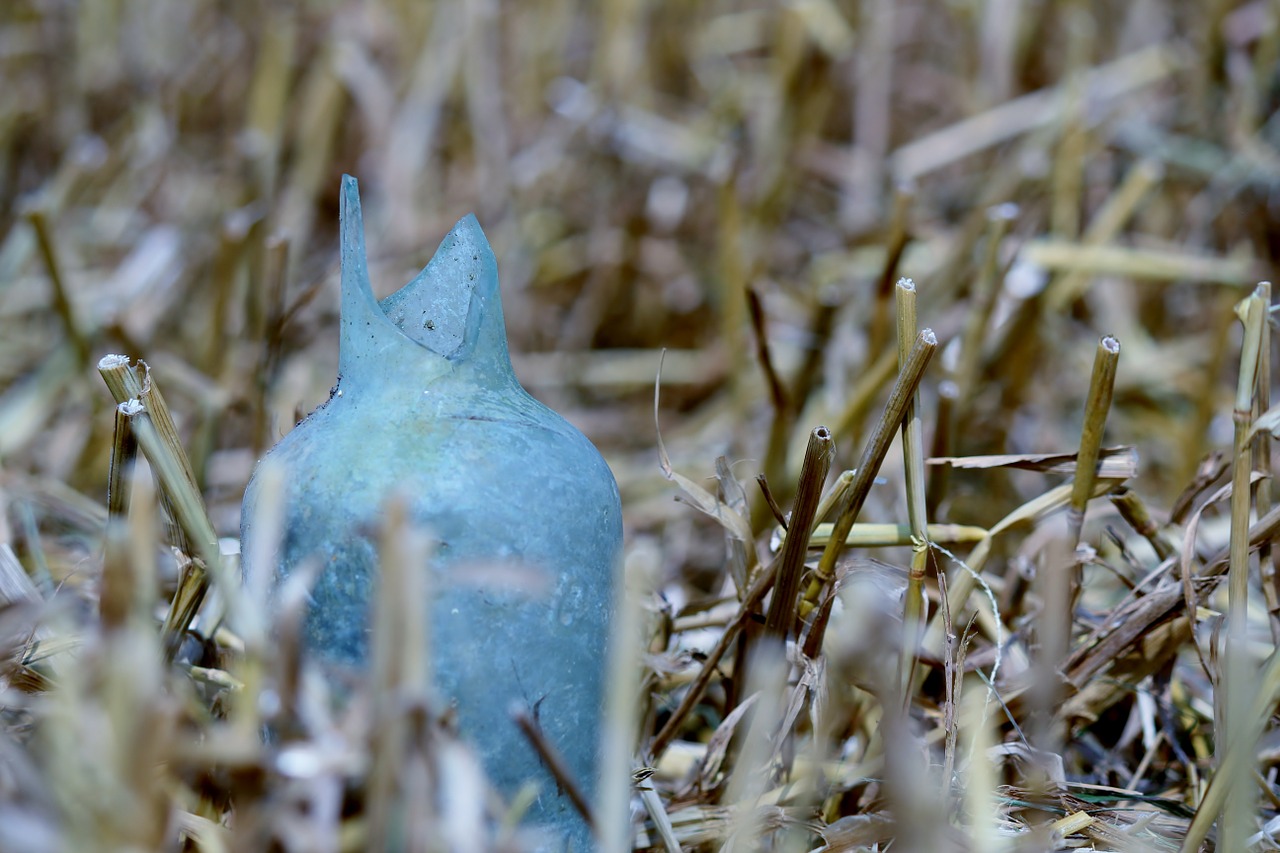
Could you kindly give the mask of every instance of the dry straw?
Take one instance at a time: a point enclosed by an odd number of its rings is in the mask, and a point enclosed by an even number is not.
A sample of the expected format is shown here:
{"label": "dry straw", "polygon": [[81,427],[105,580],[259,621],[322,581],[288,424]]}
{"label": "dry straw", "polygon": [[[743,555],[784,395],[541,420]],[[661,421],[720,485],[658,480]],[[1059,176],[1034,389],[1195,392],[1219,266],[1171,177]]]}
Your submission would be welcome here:
{"label": "dry straw", "polygon": [[[261,453],[327,397],[335,363],[336,177],[357,171],[365,185],[374,280],[404,280],[459,216],[475,209],[499,255],[514,363],[523,381],[601,444],[620,483],[629,541],[615,618],[598,801],[584,796],[604,850],[1076,850],[1271,850],[1280,812],[1273,718],[1280,692],[1280,520],[1272,473],[1271,288],[1253,285],[1274,262],[1274,80],[1280,33],[1263,5],[1156,0],[1121,10],[1074,2],[693,4],[442,3],[125,3],[0,3],[0,598],[0,850],[537,850],[519,822],[534,793],[501,799],[455,732],[426,666],[426,542],[394,501],[385,512],[371,670],[332,685],[300,651],[313,566],[300,568],[270,601],[268,576],[240,577],[235,545],[243,484]],[[280,493],[288,472],[263,471],[264,494]],[[646,393],[664,350],[661,402]]]}

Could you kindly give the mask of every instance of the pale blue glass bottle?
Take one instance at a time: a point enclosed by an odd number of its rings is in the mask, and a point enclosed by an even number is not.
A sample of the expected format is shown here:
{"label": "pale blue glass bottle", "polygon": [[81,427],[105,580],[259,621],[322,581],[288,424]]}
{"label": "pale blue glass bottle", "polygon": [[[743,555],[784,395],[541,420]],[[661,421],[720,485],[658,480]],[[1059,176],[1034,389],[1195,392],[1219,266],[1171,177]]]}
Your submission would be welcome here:
{"label": "pale blue glass bottle", "polygon": [[[277,583],[309,559],[321,564],[304,630],[308,651],[329,665],[363,665],[369,657],[370,609],[377,577],[376,539],[381,509],[393,489],[412,496],[411,515],[437,542],[430,565],[430,644],[433,683],[439,696],[454,706],[461,731],[477,751],[492,782],[509,797],[531,778],[540,792],[527,820],[576,851],[592,849],[589,831],[510,718],[513,703],[535,711],[542,728],[593,801],[597,770],[605,656],[622,532],[620,501],[615,480],[599,452],[577,429],[529,395],[517,381],[508,354],[495,257],[474,215],[464,218],[449,233],[426,268],[402,289],[379,302],[374,298],[368,274],[360,202],[356,180],[346,176],[341,188],[342,308],[338,382],[330,399],[281,440],[268,454],[286,465],[285,535],[274,568]],[[473,577],[472,567],[514,565],[544,578],[542,590],[510,589]],[[243,554],[253,555],[256,482],[249,483],[242,518]]]}

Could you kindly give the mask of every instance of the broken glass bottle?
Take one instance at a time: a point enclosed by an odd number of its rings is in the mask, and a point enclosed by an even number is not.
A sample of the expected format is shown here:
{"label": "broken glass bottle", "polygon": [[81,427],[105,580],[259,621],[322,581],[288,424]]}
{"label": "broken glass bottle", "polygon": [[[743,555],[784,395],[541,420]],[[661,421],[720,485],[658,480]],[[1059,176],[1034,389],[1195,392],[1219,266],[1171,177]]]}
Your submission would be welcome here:
{"label": "broken glass bottle", "polygon": [[[377,541],[380,513],[393,490],[410,496],[410,515],[436,542],[429,566],[431,678],[438,696],[456,709],[457,722],[498,789],[510,797],[529,779],[537,781],[539,794],[526,819],[581,851],[592,848],[587,828],[511,719],[513,704],[531,713],[593,801],[603,694],[604,661],[621,539],[621,510],[616,482],[599,452],[577,429],[525,392],[514,375],[508,354],[495,257],[474,215],[455,225],[424,270],[399,291],[377,302],[370,285],[357,183],[348,175],[341,186],[342,308],[338,382],[329,400],[284,437],[268,454],[284,463],[287,478],[283,540],[273,568],[276,584],[310,560],[320,566],[304,628],[307,649],[327,665],[363,666],[370,654],[370,609],[378,574]],[[251,481],[242,515],[243,554],[252,556],[257,488]]]}

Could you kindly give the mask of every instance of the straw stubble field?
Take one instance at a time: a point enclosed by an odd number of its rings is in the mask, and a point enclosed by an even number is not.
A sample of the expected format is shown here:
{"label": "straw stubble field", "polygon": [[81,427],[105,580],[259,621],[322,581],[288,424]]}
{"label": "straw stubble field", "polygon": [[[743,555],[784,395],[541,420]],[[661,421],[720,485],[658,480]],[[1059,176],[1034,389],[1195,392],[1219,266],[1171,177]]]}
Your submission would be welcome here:
{"label": "straw stubble field", "polygon": [[[422,678],[421,597],[407,594],[421,544],[393,505],[383,531],[378,658],[351,702],[335,708],[297,644],[306,589],[289,587],[272,612],[236,578],[240,497],[256,459],[327,395],[336,371],[338,176],[361,178],[377,295],[414,275],[452,222],[475,210],[498,255],[508,330],[520,380],[597,442],[620,482],[626,525],[625,590],[615,617],[604,780],[592,809],[601,850],[1263,850],[1280,848],[1280,761],[1272,719],[1280,689],[1280,509],[1273,504],[1270,275],[1280,243],[1280,11],[1267,1],[799,0],[786,3],[490,2],[10,2],[0,9],[0,850],[523,850],[521,800],[496,797]],[[201,577],[215,592],[195,615]]]}

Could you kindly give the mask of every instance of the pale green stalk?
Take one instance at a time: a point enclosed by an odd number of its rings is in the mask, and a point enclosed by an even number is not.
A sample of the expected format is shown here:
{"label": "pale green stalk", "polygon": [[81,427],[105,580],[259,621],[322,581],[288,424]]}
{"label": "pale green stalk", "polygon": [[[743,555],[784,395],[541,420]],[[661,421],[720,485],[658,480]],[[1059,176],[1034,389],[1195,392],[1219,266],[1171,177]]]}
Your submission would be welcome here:
{"label": "pale green stalk", "polygon": [[[862,548],[908,546],[912,544],[912,527],[908,524],[859,522],[854,524],[846,538],[846,546]],[[976,526],[940,523],[926,525],[926,533],[928,542],[942,544],[961,544],[978,542],[987,535],[988,529]],[[833,525],[825,522],[815,528],[808,543],[811,548],[824,547],[830,543]]]}
{"label": "pale green stalk", "polygon": [[[1253,679],[1247,657],[1247,627],[1252,456],[1250,432],[1263,326],[1267,319],[1262,290],[1258,288],[1236,308],[1244,327],[1239,376],[1233,412],[1234,435],[1233,475],[1231,501],[1231,531],[1228,576],[1228,638],[1225,673],[1220,686],[1225,687],[1225,700],[1217,704],[1222,708],[1225,725],[1218,725],[1215,735],[1219,744],[1232,744],[1242,751],[1250,747],[1239,738],[1249,727],[1246,716],[1253,700]],[[1252,813],[1257,791],[1249,784],[1251,770],[1241,762],[1228,767],[1220,760],[1217,773],[1239,777],[1225,782],[1236,790],[1236,796],[1225,800],[1220,825],[1222,850],[1244,850],[1244,840],[1252,831]]]}
{"label": "pale green stalk", "polygon": [[[1274,551],[1268,541],[1259,550],[1259,576],[1269,615],[1273,642],[1280,644],[1280,596],[1277,584],[1280,580],[1280,551]],[[1253,468],[1265,475],[1256,483],[1255,510],[1258,517],[1262,517],[1271,509],[1273,502],[1272,463],[1272,436],[1268,430],[1255,430],[1256,434],[1253,440]],[[1272,376],[1270,358],[1261,356],[1271,352],[1271,325],[1264,321],[1261,325],[1257,382],[1252,414],[1253,420],[1271,407],[1270,389]],[[1271,304],[1271,282],[1260,282],[1257,292],[1268,311]]]}
{"label": "pale green stalk", "polygon": [[655,544],[643,539],[633,547],[625,560],[624,583],[620,585],[617,622],[610,638],[609,663],[605,714],[602,736],[600,799],[596,809],[599,822],[599,840],[601,853],[629,853],[632,847],[629,807],[640,704],[636,689],[644,684],[640,669],[643,650],[641,644],[644,619],[644,605],[661,573],[661,555]]}
{"label": "pale green stalk", "polygon": [[[426,537],[412,528],[407,499],[396,494],[386,502],[379,546],[379,571],[374,610],[370,682],[373,718],[367,808],[370,837],[369,850],[389,850],[397,847],[397,830],[411,836],[421,822],[415,815],[401,776],[409,755],[415,748],[409,713],[413,703],[423,701],[430,673],[426,636],[426,573],[421,570],[430,557]],[[412,850],[426,840],[409,838],[404,845]]]}
{"label": "pale green stalk", "polygon": [[[1240,717],[1240,727],[1229,735],[1217,772],[1210,781],[1180,848],[1181,853],[1197,853],[1219,814],[1232,798],[1243,806],[1255,800],[1252,769],[1255,747],[1270,718],[1280,694],[1280,649],[1272,652],[1256,678],[1259,688],[1247,706],[1239,710],[1248,712]],[[1245,850],[1244,844],[1228,848],[1227,827],[1223,825],[1218,850]],[[1248,825],[1252,823],[1252,809],[1243,814]],[[1250,792],[1234,798],[1228,796],[1241,790]],[[1245,824],[1240,830],[1249,829]]]}
{"label": "pale green stalk", "polygon": [[[829,491],[823,497],[815,513],[815,521],[820,522],[829,516],[832,512],[844,499],[853,483],[855,471],[845,470],[838,475]],[[819,527],[825,526],[829,537],[831,525],[819,525]],[[813,535],[817,535],[817,529]]]}
{"label": "pale green stalk", "polygon": [[[918,656],[918,643],[924,618],[924,578],[929,558],[929,543],[927,526],[923,430],[919,410],[918,386],[906,408],[901,427],[904,460],[906,497],[913,550],[904,605],[904,622],[898,686],[904,710],[909,706],[912,677]],[[916,337],[917,318],[915,285],[910,279],[901,279],[896,286],[898,347],[900,368],[905,370],[910,354],[911,341]]]}

